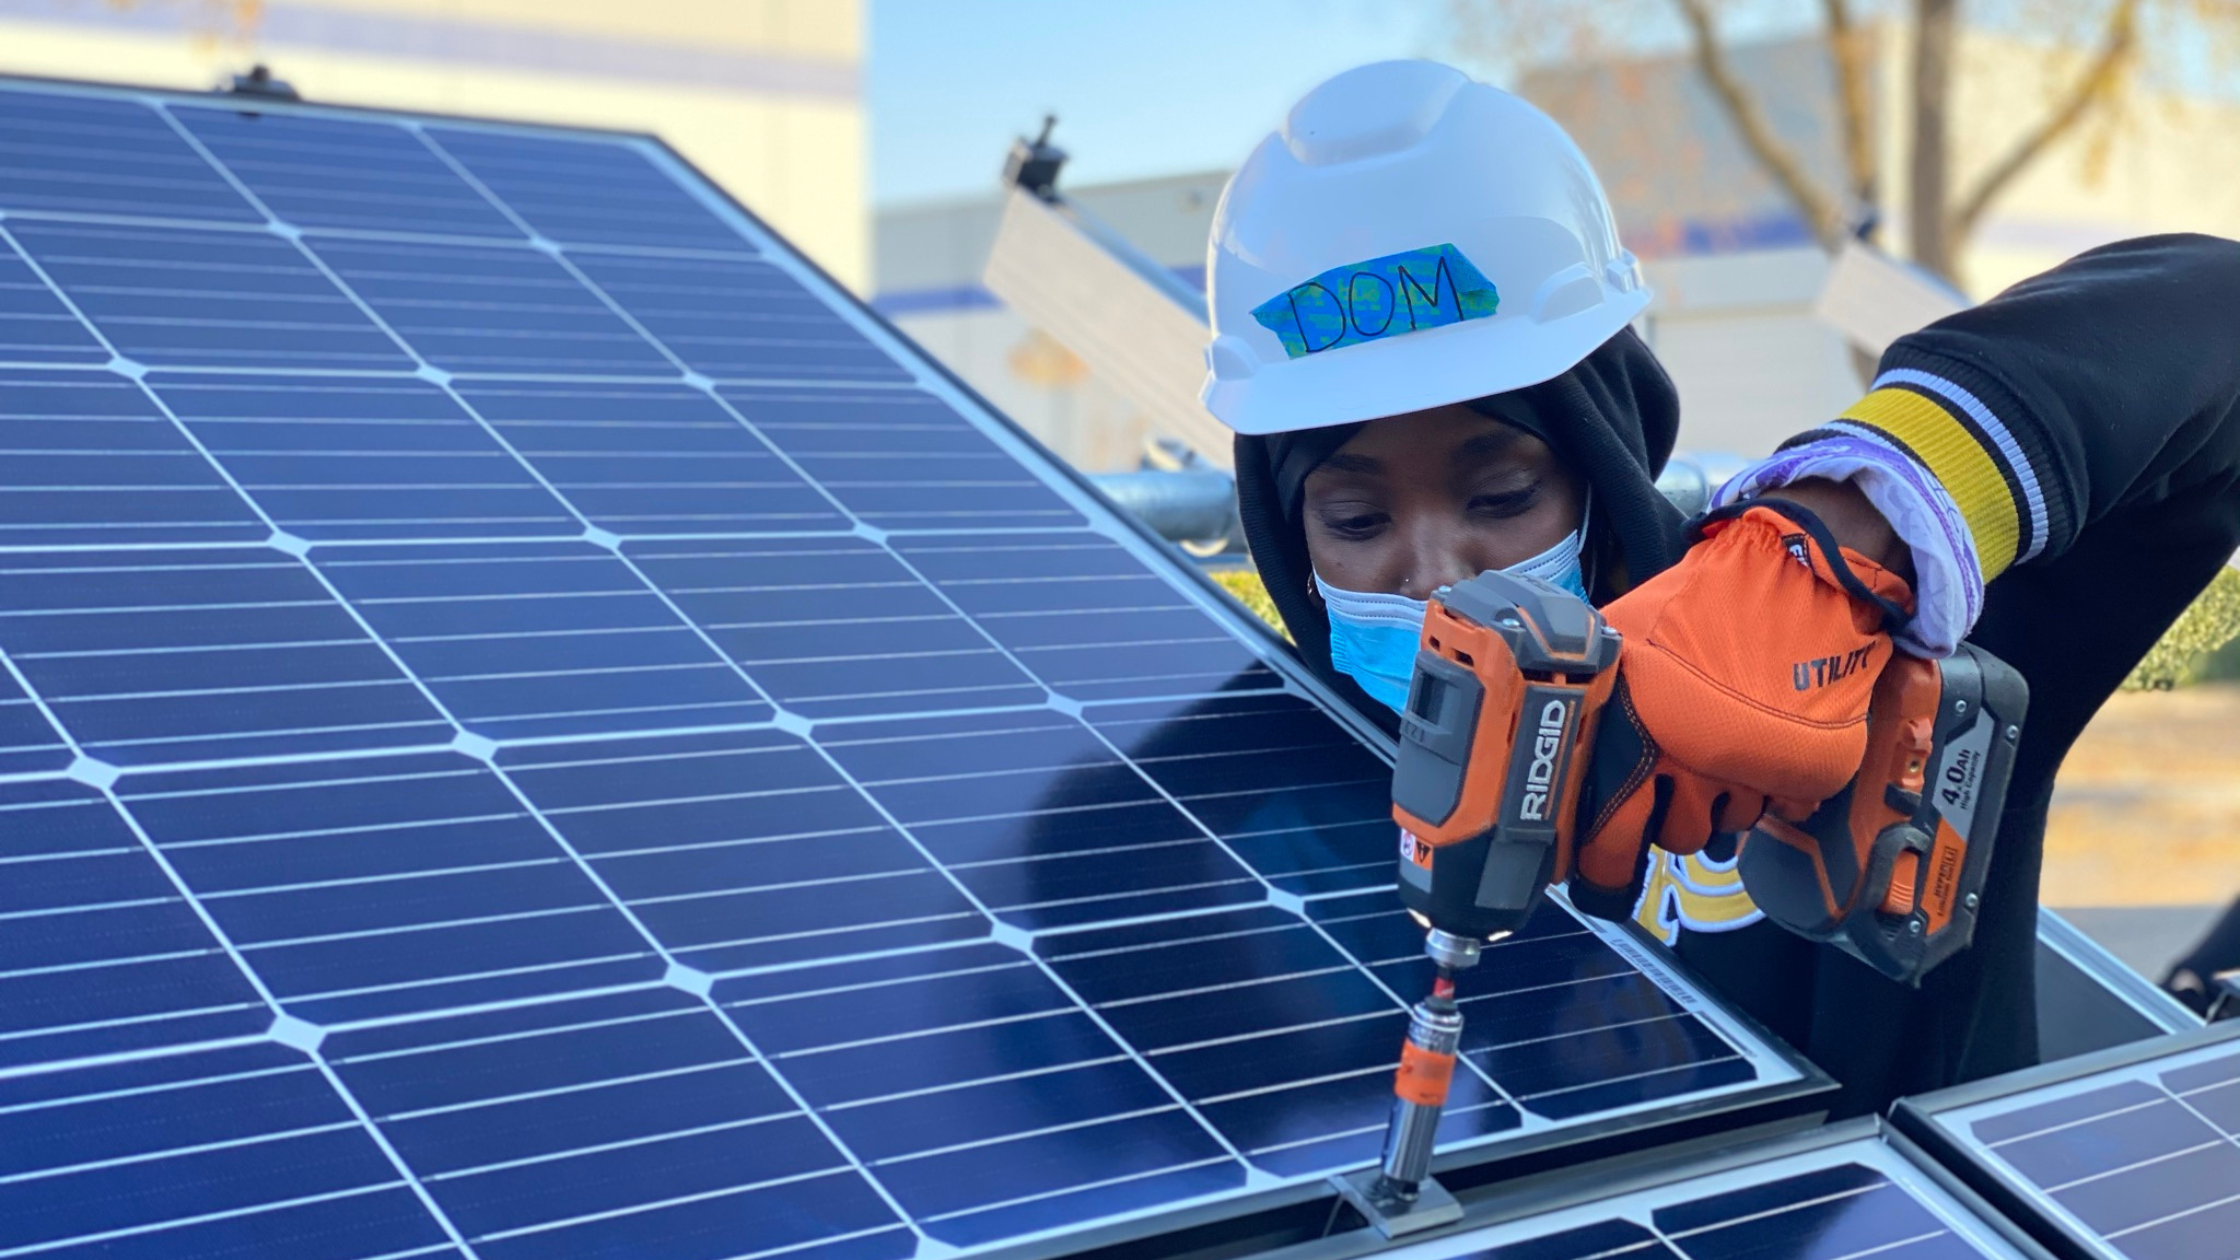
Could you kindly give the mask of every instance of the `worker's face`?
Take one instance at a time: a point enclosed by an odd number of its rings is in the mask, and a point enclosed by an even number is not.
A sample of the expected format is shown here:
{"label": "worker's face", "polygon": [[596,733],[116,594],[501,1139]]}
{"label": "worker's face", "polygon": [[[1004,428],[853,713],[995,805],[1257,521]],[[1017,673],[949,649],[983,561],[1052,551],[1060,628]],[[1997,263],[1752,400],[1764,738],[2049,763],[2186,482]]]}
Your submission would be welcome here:
{"label": "worker's face", "polygon": [[1563,540],[1581,521],[1582,483],[1538,437],[1457,404],[1372,421],[1307,477],[1304,490],[1304,524],[1314,570],[1326,583],[1346,590],[1427,598],[1434,589],[1530,559]]}

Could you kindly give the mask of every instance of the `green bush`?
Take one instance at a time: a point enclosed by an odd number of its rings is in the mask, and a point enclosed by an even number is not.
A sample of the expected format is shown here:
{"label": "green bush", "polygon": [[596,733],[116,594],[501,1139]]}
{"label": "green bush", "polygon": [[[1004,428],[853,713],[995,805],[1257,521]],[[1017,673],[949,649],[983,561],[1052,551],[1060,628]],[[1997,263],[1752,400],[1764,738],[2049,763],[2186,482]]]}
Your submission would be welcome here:
{"label": "green bush", "polygon": [[1247,566],[1211,572],[1210,576],[1248,609],[1288,639],[1289,635],[1274,604],[1257,573],[1252,567]]}
{"label": "green bush", "polygon": [[2220,573],[2139,664],[2123,684],[2125,690],[2165,690],[2190,683],[2240,677],[2240,571],[2227,566]]}

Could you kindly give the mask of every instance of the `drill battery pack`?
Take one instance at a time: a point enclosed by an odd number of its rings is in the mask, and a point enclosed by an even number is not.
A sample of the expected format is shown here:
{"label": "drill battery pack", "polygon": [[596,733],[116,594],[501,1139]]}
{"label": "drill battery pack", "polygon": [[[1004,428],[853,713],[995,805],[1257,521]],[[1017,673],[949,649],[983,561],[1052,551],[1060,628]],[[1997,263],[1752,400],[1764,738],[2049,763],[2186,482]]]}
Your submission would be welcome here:
{"label": "drill battery pack", "polygon": [[2027,706],[2027,685],[2019,673],[1993,655],[1963,643],[1956,655],[1941,662],[1899,656],[1884,670],[1869,707],[1867,756],[1853,782],[1799,823],[1768,816],[1744,838],[1738,859],[1741,879],[1752,900],[1770,918],[1796,934],[1836,945],[1893,980],[1910,985],[1971,941]]}

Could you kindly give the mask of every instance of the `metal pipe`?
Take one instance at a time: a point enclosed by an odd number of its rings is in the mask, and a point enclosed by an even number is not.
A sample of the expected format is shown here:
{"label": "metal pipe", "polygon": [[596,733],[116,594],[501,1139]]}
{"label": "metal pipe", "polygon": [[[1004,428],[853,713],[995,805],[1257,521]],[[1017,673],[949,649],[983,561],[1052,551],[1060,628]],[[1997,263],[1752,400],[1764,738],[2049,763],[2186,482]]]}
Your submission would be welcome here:
{"label": "metal pipe", "polygon": [[1112,500],[1167,540],[1187,544],[1227,543],[1239,530],[1234,484],[1225,472],[1208,470],[1148,471],[1091,475],[1089,479]]}

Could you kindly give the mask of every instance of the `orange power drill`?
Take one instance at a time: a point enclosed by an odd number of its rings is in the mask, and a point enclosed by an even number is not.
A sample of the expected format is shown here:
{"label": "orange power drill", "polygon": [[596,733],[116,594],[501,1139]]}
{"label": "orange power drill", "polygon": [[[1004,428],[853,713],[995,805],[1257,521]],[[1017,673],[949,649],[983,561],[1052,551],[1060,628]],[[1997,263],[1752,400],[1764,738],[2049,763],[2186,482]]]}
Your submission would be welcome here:
{"label": "orange power drill", "polygon": [[[1400,827],[1399,892],[1411,915],[1427,929],[1427,952],[1438,967],[1433,993],[1413,1010],[1381,1167],[1340,1179],[1340,1190],[1380,1229],[1392,1234],[1449,1220],[1449,1199],[1428,1177],[1433,1139],[1459,1049],[1462,1017],[1454,999],[1454,973],[1475,964],[1481,946],[1519,929],[1536,909],[1548,885],[1569,877],[1576,816],[1601,712],[1614,690],[1623,650],[1620,638],[1587,602],[1544,581],[1489,571],[1431,598],[1401,729],[1393,786],[1394,816]],[[2021,675],[1990,654],[1964,644],[1956,656],[1941,662],[1897,656],[1878,680],[1868,715],[1868,751],[1853,781],[1799,823],[1767,817],[1743,840],[1739,865],[1744,887],[1767,917],[1808,938],[1833,943],[1900,983],[1911,983],[1970,942],[2027,699]]]}

